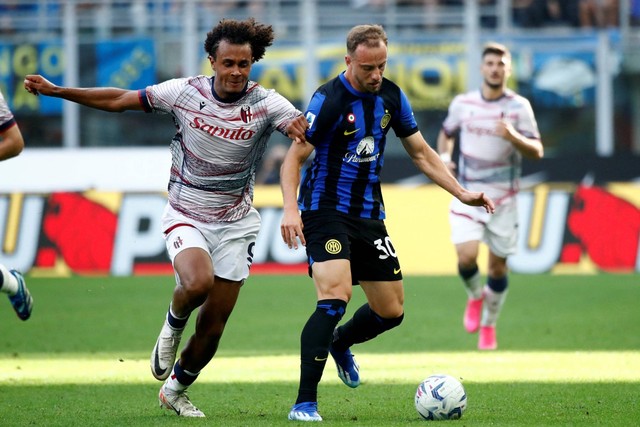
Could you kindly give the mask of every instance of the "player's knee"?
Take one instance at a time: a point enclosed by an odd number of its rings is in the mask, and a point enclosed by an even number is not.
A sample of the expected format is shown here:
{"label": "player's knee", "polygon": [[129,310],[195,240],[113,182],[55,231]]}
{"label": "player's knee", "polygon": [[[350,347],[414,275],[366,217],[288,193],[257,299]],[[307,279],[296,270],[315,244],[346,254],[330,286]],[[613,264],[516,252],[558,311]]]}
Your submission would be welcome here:
{"label": "player's knee", "polygon": [[458,254],[458,271],[470,271],[479,269],[478,268],[476,256],[470,255]]}
{"label": "player's knee", "polygon": [[180,284],[187,295],[188,299],[192,301],[196,300],[200,302],[200,304],[206,300],[207,296],[213,285],[213,278],[210,274],[194,271],[187,274],[180,274]]}

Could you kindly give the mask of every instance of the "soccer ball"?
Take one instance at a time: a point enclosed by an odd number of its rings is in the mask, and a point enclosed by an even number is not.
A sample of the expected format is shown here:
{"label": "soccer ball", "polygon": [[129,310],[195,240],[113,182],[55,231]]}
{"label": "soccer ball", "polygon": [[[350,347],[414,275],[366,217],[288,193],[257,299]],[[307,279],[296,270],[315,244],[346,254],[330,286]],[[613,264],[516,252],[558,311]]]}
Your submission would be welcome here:
{"label": "soccer ball", "polygon": [[415,396],[415,406],[419,414],[426,420],[435,420],[458,419],[461,417],[467,406],[467,400],[466,393],[461,383],[455,378],[449,375],[443,374],[438,374],[427,377],[418,387]]}

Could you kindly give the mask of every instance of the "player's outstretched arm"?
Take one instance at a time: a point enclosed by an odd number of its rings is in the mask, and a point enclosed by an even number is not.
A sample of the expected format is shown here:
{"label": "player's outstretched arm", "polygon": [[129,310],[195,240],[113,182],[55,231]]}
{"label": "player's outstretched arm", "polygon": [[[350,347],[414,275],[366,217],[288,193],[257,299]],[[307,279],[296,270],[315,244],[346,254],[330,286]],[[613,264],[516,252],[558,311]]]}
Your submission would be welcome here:
{"label": "player's outstretched arm", "polygon": [[128,90],[117,88],[73,88],[57,86],[49,81],[41,75],[27,75],[24,80],[24,87],[30,93],[36,95],[42,94],[42,95],[60,98],[93,108],[111,112],[121,112],[129,110],[143,110],[143,106],[136,90]]}
{"label": "player's outstretched arm", "polygon": [[405,149],[409,154],[417,168],[435,183],[450,193],[464,203],[473,206],[483,206],[487,212],[493,213],[495,209],[494,202],[483,193],[471,192],[463,188],[436,152],[428,144],[419,131],[410,136],[401,139]]}

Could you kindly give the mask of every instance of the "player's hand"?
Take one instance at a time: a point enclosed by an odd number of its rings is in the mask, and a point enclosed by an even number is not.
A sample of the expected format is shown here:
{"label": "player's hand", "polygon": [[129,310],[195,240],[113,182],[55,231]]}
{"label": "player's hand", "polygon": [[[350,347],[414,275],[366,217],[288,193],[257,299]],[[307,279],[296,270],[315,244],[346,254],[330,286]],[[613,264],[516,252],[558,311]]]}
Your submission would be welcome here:
{"label": "player's hand", "polygon": [[302,245],[306,245],[306,241],[302,231],[303,227],[302,219],[297,209],[286,210],[285,208],[281,223],[281,233],[283,240],[289,248],[298,249],[298,238]]}
{"label": "player's hand", "polygon": [[506,119],[502,119],[496,122],[495,131],[496,135],[502,138],[507,140],[511,140],[516,133],[515,129],[510,121]]}
{"label": "player's hand", "polygon": [[51,95],[57,86],[52,83],[42,76],[40,75],[27,75],[24,80],[24,88],[30,93],[36,96],[40,94],[47,95]]}
{"label": "player's hand", "polygon": [[309,126],[308,122],[304,116],[300,115],[293,119],[289,124],[286,129],[287,135],[296,143],[306,143],[306,137],[305,133]]}
{"label": "player's hand", "polygon": [[475,206],[484,207],[487,212],[493,214],[495,210],[495,206],[493,201],[487,196],[482,192],[471,192],[466,190],[458,197],[461,202],[471,206]]}

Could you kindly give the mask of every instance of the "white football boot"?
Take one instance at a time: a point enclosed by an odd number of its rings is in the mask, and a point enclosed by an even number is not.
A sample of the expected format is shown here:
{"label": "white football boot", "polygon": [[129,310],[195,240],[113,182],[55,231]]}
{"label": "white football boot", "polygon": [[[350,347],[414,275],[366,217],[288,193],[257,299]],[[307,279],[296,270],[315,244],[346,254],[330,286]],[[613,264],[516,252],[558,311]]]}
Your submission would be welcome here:
{"label": "white football boot", "polygon": [[170,389],[164,383],[159,392],[159,399],[160,407],[163,408],[175,411],[179,416],[186,417],[205,417],[205,414],[193,405],[190,401],[185,391],[177,392]]}
{"label": "white football boot", "polygon": [[176,329],[170,326],[166,318],[165,321],[151,355],[150,365],[153,376],[157,379],[162,381],[168,378],[174,365],[178,348],[184,328],[180,329]]}

